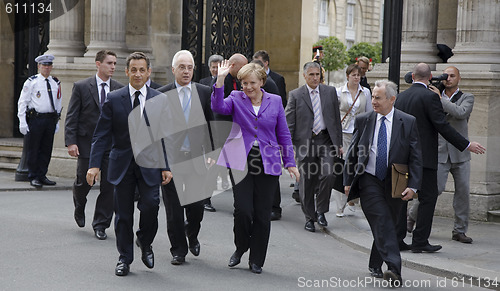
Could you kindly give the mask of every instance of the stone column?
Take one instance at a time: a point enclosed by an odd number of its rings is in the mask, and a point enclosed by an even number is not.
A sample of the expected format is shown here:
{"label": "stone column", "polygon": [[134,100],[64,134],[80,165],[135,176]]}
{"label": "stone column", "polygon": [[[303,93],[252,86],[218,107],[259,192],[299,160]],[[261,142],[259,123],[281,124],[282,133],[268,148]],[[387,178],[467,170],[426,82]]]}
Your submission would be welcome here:
{"label": "stone column", "polygon": [[[48,53],[52,54],[57,57],[79,57],[83,56],[85,51],[84,36],[84,1],[78,1],[74,7],[65,7],[65,1],[61,1],[61,5],[52,5],[53,12],[51,13],[56,17],[50,20],[50,41],[48,45]],[[61,59],[56,58],[58,62]]]}
{"label": "stone column", "polygon": [[100,0],[91,0],[91,15],[90,36],[90,40],[85,57],[95,57],[95,55],[99,50],[106,49],[113,50],[120,57],[126,57],[128,54],[126,47],[126,22],[127,0],[108,0],[104,1]]}
{"label": "stone column", "polygon": [[500,27],[496,21],[500,16],[500,0],[458,0],[456,44],[453,50],[454,56],[448,62],[458,63],[491,64],[500,64]]}
{"label": "stone column", "polygon": [[438,1],[432,0],[420,0],[418,1],[404,1],[403,8],[402,38],[401,51],[401,63],[417,63],[424,62],[433,65],[441,60],[437,55],[438,52],[436,47],[437,35]]}

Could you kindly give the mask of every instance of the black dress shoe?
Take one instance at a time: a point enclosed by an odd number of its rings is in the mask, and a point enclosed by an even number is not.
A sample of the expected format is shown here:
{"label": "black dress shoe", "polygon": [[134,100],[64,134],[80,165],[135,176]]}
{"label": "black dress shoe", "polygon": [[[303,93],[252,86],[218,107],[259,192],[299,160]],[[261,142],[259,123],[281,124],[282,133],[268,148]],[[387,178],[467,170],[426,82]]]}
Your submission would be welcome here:
{"label": "black dress shoe", "polygon": [[154,266],[154,253],[153,253],[151,245],[147,246],[143,246],[139,240],[140,239],[136,239],[136,245],[140,248],[142,253],[141,258],[142,261],[146,267],[152,269]]}
{"label": "black dress shoe", "polygon": [[314,221],[310,220],[308,221],[307,221],[304,228],[308,231],[312,232],[316,232],[315,231]]}
{"label": "black dress shoe", "polygon": [[43,185],[47,185],[51,186],[56,185],[56,182],[54,181],[49,180],[47,177],[42,177],[44,178],[40,179],[40,181]]}
{"label": "black dress shoe", "polygon": [[399,245],[399,250],[401,251],[405,251],[413,249],[411,247],[411,245],[409,245],[404,242],[400,242]]}
{"label": "black dress shoe", "polygon": [[171,264],[174,265],[180,265],[184,263],[185,261],[185,257],[180,256],[176,256],[176,255],[172,257]]}
{"label": "black dress shoe", "polygon": [[262,272],[262,268],[259,266],[253,263],[249,262],[249,268],[251,271],[252,272],[256,274],[261,274]]}
{"label": "black dress shoe", "polygon": [[317,221],[320,226],[324,227],[328,226],[328,224],[324,213],[319,213],[318,211],[317,216]]}
{"label": "black dress shoe", "polygon": [[237,252],[235,251],[231,257],[228,264],[229,267],[234,267],[240,263],[241,259],[241,255]]}
{"label": "black dress shoe", "polygon": [[207,203],[205,204],[204,205],[204,210],[211,212],[216,212],[216,210],[211,204]]}
{"label": "black dress shoe", "polygon": [[115,271],[115,275],[120,276],[127,276],[129,272],[129,264],[125,263],[126,262],[119,261],[116,266]]}
{"label": "black dress shoe", "polygon": [[195,256],[199,256],[200,252],[200,245],[199,241],[195,238],[192,242],[189,243],[189,249],[191,253]]}
{"label": "black dress shoe", "polygon": [[417,247],[413,246],[412,247],[411,251],[414,253],[420,253],[425,252],[432,253],[437,251],[441,249],[443,247],[440,245],[434,245],[428,244],[426,245],[421,247]]}
{"label": "black dress shoe", "polygon": [[293,191],[292,196],[293,199],[298,203],[300,203],[300,200],[299,191]]}
{"label": "black dress shoe", "polygon": [[281,213],[273,211],[271,213],[271,221],[280,220],[282,216]]}
{"label": "black dress shoe", "polygon": [[43,185],[40,180],[36,179],[34,179],[30,181],[30,185],[37,188],[41,188]]}
{"label": "black dress shoe", "polygon": [[95,237],[100,240],[105,240],[107,238],[107,234],[106,234],[104,229],[96,229],[94,230],[95,234]]}
{"label": "black dress shoe", "polygon": [[394,270],[390,269],[383,273],[383,279],[389,282],[389,285],[394,288],[397,288],[402,287],[403,284],[401,275],[400,274]]}
{"label": "black dress shoe", "polygon": [[379,267],[373,267],[375,268],[369,267],[369,270],[372,277],[379,278],[383,278],[383,273],[381,268]]}
{"label": "black dress shoe", "polygon": [[85,215],[83,207],[75,207],[74,214],[74,218],[76,222],[79,227],[84,227],[85,225]]}

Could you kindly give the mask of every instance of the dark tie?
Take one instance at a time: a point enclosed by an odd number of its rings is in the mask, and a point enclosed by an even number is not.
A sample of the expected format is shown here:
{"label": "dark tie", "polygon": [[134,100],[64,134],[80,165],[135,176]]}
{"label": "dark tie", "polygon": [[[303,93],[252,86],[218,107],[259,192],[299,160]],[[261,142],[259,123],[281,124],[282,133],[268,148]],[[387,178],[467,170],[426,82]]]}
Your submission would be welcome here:
{"label": "dark tie", "polygon": [[376,177],[380,179],[380,180],[384,180],[386,175],[387,167],[387,136],[385,122],[386,117],[382,117],[378,135],[377,145],[377,149],[376,166],[375,173]]}
{"label": "dark tie", "polygon": [[45,79],[46,81],[47,89],[51,105],[53,109],[53,112],[57,112],[55,108],[55,105],[54,104],[52,92],[50,84],[49,79]]}
{"label": "dark tie", "polygon": [[133,109],[140,105],[139,97],[141,93],[139,92],[141,91],[136,91],[135,94],[135,96],[133,104]]}
{"label": "dark tie", "polygon": [[101,83],[102,88],[101,90],[100,105],[102,108],[102,104],[103,105],[106,98],[105,86],[108,84],[105,83]]}

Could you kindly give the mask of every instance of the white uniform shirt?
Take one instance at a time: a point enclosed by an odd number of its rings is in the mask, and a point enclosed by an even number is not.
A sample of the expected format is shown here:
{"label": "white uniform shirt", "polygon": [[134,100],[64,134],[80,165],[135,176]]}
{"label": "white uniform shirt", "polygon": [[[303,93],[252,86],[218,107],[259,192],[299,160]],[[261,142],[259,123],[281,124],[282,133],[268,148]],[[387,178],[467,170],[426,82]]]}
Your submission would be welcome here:
{"label": "white uniform shirt", "polygon": [[[24,84],[18,103],[18,117],[20,121],[25,119],[27,109],[34,109],[39,113],[49,113],[54,112],[52,105],[50,101],[45,78],[40,73],[29,78]],[[52,92],[52,96],[55,108],[58,113],[61,113],[62,104],[60,81],[55,81],[53,77],[48,77]]]}

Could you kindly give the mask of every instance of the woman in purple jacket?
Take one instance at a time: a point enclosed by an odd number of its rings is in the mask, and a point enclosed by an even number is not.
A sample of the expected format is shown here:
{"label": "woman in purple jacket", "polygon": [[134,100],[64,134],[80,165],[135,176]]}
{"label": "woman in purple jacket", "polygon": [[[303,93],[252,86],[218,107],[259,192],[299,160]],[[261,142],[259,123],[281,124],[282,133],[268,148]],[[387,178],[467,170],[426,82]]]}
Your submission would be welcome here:
{"label": "woman in purple jacket", "polygon": [[[265,83],[267,76],[263,67],[253,63],[243,66],[239,71],[237,77],[241,83],[243,91],[232,91],[230,95],[224,99],[224,80],[228,73],[230,65],[226,60],[219,65],[217,81],[214,86],[211,106],[214,112],[225,115],[232,115],[233,123],[233,128],[222,150],[218,163],[231,169],[234,195],[234,241],[237,249],[230,258],[228,266],[233,267],[239,264],[243,254],[250,248],[249,267],[252,272],[260,274],[265,260],[270,233],[270,218],[274,192],[279,185],[279,177],[282,173],[281,156],[285,167],[298,182],[299,174],[295,163],[292,142],[280,96],[265,92],[261,87]],[[234,177],[241,175],[243,179],[235,184]]]}

